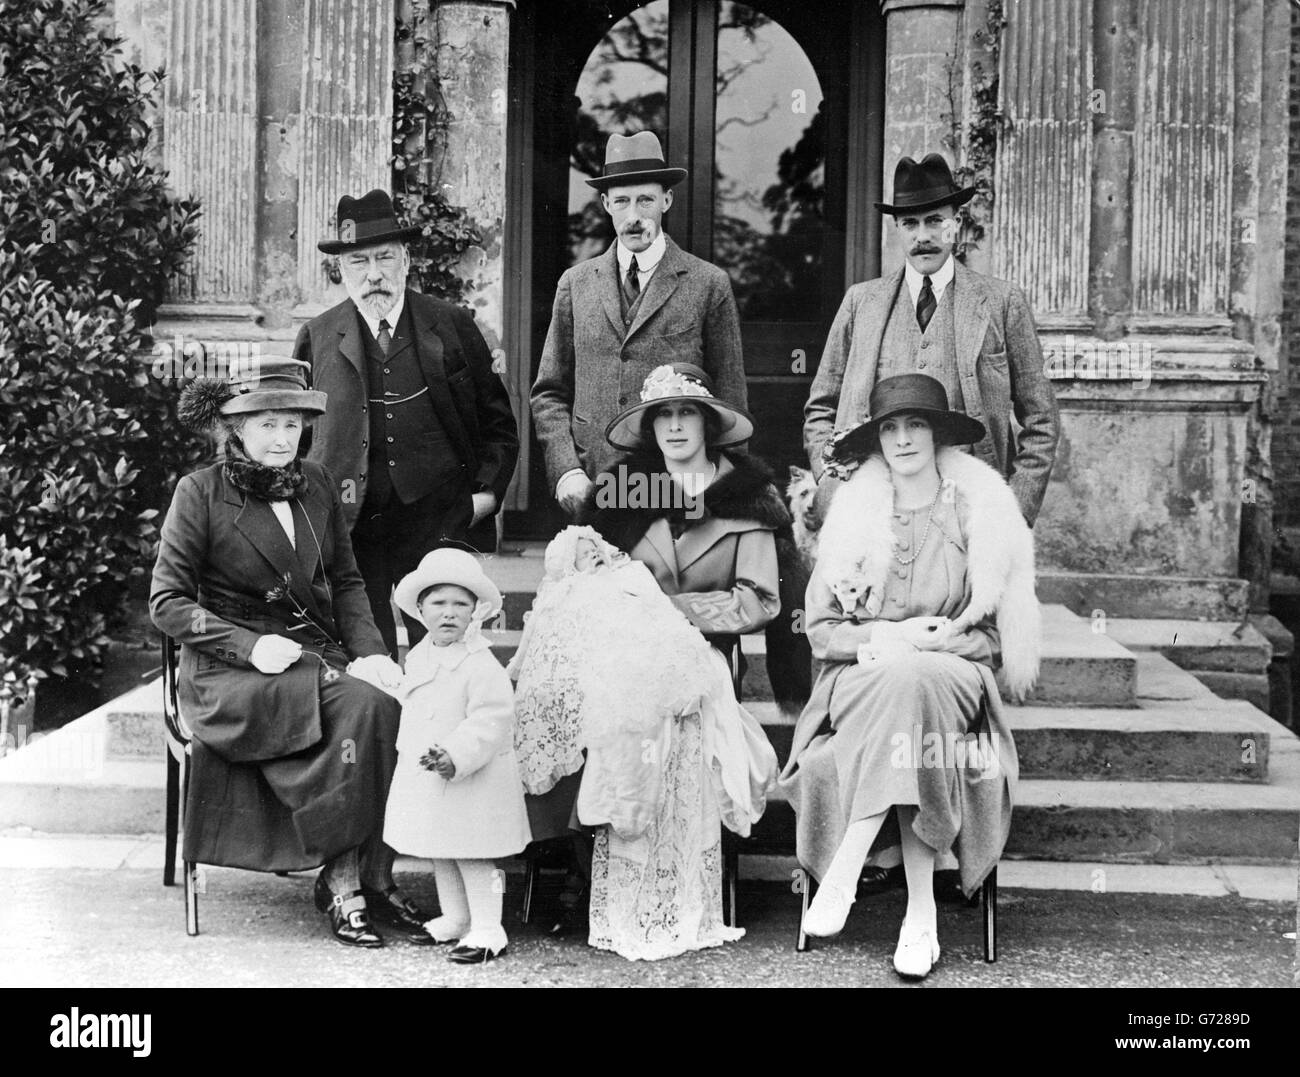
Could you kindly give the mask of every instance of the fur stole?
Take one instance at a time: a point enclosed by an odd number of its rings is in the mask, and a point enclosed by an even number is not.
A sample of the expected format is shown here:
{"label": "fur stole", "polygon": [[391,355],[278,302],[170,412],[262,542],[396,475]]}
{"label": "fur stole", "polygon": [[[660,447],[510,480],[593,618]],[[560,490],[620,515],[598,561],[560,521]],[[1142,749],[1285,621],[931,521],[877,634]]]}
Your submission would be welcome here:
{"label": "fur stole", "polygon": [[[761,460],[744,453],[723,451],[719,453],[731,463],[732,470],[714,481],[703,493],[704,518],[750,520],[779,532],[790,530],[791,516],[774,485],[771,472]],[[631,508],[614,505],[602,507],[597,499],[602,487],[599,476],[581,515],[581,521],[594,527],[607,540],[626,552],[636,545],[656,519],[666,518],[676,533],[698,521],[687,517],[685,505],[679,504],[663,507]],[[617,478],[624,466],[629,484],[638,474],[647,481],[663,472],[662,458],[657,454],[633,453],[619,457],[606,471]]]}
{"label": "fur stole", "polygon": [[[936,463],[943,482],[955,485],[957,517],[967,541],[971,603],[953,622],[954,630],[961,631],[995,613],[1006,683],[1013,698],[1022,699],[1037,680],[1041,645],[1041,616],[1035,593],[1034,547],[1031,532],[1006,481],[992,468],[971,455],[950,447],[939,448]],[[887,465],[879,454],[872,455],[835,494],[820,535],[816,572],[834,589],[845,580],[856,578],[876,596],[880,594],[892,557],[893,488]],[[870,615],[878,611],[878,599],[867,608]]]}
{"label": "fur stole", "polygon": [[272,467],[253,462],[248,456],[240,439],[232,434],[226,441],[223,471],[228,481],[245,494],[266,501],[285,501],[302,496],[307,486],[307,480],[302,468],[302,458],[296,458],[287,465]]}

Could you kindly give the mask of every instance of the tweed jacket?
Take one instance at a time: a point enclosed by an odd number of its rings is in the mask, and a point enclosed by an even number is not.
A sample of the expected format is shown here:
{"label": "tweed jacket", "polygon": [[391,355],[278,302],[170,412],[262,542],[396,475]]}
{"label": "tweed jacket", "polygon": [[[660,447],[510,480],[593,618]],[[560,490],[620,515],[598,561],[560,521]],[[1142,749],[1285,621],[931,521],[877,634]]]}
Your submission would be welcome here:
{"label": "tweed jacket", "polygon": [[[410,313],[416,351],[436,414],[458,456],[466,499],[480,487],[494,492],[500,506],[515,469],[519,448],[516,418],[504,383],[493,369],[491,355],[471,315],[454,304],[407,289],[404,300]],[[350,298],[306,323],[299,332],[293,356],[312,365],[312,387],[328,394],[327,411],[309,428],[306,457],[323,465],[344,487],[343,503],[349,528],[354,526],[366,493],[369,431],[365,347],[358,312]],[[469,540],[479,549],[495,548],[495,526],[490,516],[471,529]]]}
{"label": "tweed jacket", "polygon": [[666,236],[666,250],[643,295],[639,310],[625,335],[620,304],[616,242],[604,253],[567,270],[558,283],[552,318],[530,401],[552,491],[562,474],[580,466],[592,479],[608,467],[618,452],[605,441],[605,427],[627,406],[637,402],[645,377],[658,365],[684,361],[700,366],[713,379],[716,396],[740,407],[748,407],[737,307],[726,272],[685,252]]}
{"label": "tweed jacket", "polygon": [[[1059,418],[1054,393],[1044,370],[1043,356],[1029,305],[1020,289],[1009,283],[973,272],[957,263],[954,278],[956,358],[967,413],[985,423],[987,436],[974,447],[974,454],[1007,478],[1024,518],[1032,525],[1042,504],[1055,455],[1059,432]],[[888,276],[853,285],[846,294],[831,328],[805,409],[804,442],[812,469],[819,477],[823,468],[822,447],[834,432],[863,422],[877,374],[885,325],[905,277],[902,267]],[[1012,415],[1021,427],[1018,436],[1011,428]]]}

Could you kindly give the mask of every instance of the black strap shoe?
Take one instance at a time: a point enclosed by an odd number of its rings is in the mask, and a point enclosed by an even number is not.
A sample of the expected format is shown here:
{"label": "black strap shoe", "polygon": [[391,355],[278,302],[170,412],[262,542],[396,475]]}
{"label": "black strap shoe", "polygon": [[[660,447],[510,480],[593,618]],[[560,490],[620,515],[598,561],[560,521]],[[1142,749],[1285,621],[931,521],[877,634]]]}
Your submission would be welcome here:
{"label": "black strap shoe", "polygon": [[490,948],[459,945],[448,953],[448,962],[470,965],[482,965],[506,954],[508,948],[504,946],[499,950],[494,950]]}
{"label": "black strap shoe", "polygon": [[314,890],[314,902],[319,911],[328,912],[331,931],[337,941],[345,945],[367,948],[379,948],[385,945],[383,938],[375,932],[370,923],[366,908],[355,909],[347,913],[342,912],[343,902],[354,895],[334,895],[324,881],[323,874],[317,878]]}
{"label": "black strap shoe", "polygon": [[424,911],[409,898],[401,895],[396,885],[382,891],[363,886],[361,892],[367,903],[367,908],[374,920],[378,923],[393,927],[411,942],[420,945],[435,944],[434,940],[423,925],[434,917]]}

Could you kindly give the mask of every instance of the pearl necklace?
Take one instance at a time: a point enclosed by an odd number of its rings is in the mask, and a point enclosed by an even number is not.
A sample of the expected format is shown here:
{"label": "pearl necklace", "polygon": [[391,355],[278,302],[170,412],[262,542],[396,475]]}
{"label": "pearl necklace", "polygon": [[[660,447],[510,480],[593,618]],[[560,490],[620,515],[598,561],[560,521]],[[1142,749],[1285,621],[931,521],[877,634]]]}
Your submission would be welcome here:
{"label": "pearl necklace", "polygon": [[929,508],[926,526],[920,539],[917,543],[914,551],[910,557],[905,559],[899,556],[896,548],[893,552],[894,559],[901,565],[906,566],[911,565],[919,555],[927,539],[933,523],[933,513],[938,502],[943,486],[941,481]]}

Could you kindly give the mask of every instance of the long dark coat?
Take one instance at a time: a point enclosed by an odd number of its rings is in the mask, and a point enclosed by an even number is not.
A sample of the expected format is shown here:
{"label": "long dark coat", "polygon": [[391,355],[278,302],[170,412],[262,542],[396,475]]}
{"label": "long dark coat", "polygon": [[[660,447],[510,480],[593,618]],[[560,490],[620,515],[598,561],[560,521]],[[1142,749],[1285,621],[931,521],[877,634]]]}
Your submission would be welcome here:
{"label": "long dark coat", "polygon": [[[492,356],[471,314],[448,302],[407,289],[404,300],[411,319],[416,353],[437,415],[457,455],[462,481],[460,496],[449,493],[443,503],[463,508],[464,516],[442,521],[442,530],[451,537],[466,540],[480,550],[495,549],[495,524],[492,515],[469,528],[470,495],[480,488],[492,491],[501,507],[515,469],[519,448],[517,420],[505,385],[493,367]],[[365,344],[357,309],[349,298],[306,323],[299,331],[293,356],[312,365],[312,387],[328,394],[329,408],[310,428],[305,455],[325,467],[340,483],[350,483],[344,509],[349,529],[354,526],[366,495],[369,424]]]}
{"label": "long dark coat", "polygon": [[[293,547],[268,503],[237,490],[216,465],[181,479],[163,527],[149,601],[154,625],[181,644],[178,692],[182,716],[194,735],[190,790],[185,813],[184,855],[192,861],[267,870],[308,869],[364,841],[379,824],[395,758],[398,703],[382,692],[341,672],[351,658],[388,653],[373,622],[362,579],[356,568],[337,485],[322,467],[305,461],[306,491],[291,503],[296,541]],[[303,657],[280,675],[263,675],[249,662],[253,644],[265,634],[283,635],[303,645]]]}

